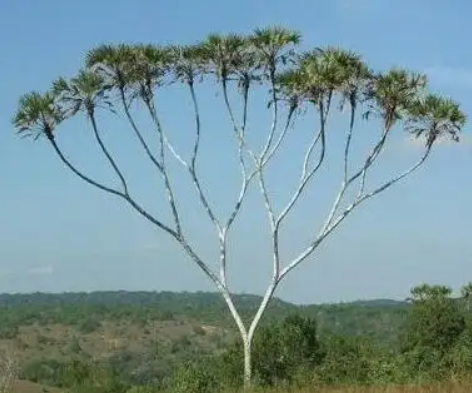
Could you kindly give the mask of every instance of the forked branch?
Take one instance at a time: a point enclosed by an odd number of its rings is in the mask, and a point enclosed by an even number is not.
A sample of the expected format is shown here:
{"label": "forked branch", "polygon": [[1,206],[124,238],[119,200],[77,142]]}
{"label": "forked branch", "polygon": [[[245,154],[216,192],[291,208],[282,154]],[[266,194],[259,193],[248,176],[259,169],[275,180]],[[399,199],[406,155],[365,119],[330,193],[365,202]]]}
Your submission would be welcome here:
{"label": "forked branch", "polygon": [[92,109],[88,113],[89,120],[91,121],[93,132],[96,140],[99,146],[106,158],[109,163],[119,178],[123,187],[124,192],[123,193],[124,195],[129,196],[128,186],[123,174],[119,168],[116,162],[106,147],[100,135],[97,124],[94,112]]}
{"label": "forked branch", "polygon": [[357,198],[333,221],[331,211],[323,227],[313,242],[288,265],[281,271],[280,280],[282,280],[288,273],[299,265],[303,261],[310,256],[328,235],[341,224],[350,213],[358,206],[365,201],[379,194],[410,175],[422,166],[430,154],[431,150],[431,147],[427,147],[426,151],[416,163],[406,170],[395,177],[376,188],[372,191]]}
{"label": "forked branch", "polygon": [[177,230],[180,236],[183,236],[180,220],[179,214],[176,206],[176,202],[173,190],[168,173],[168,168],[167,170],[165,151],[166,137],[157,114],[154,104],[151,98],[145,99],[145,103],[147,108],[156,127],[159,137],[159,147],[160,161],[162,169],[161,173],[163,178],[167,196]]}
{"label": "forked branch", "polygon": [[[299,35],[282,28],[257,29],[250,37],[210,35],[206,41],[190,47],[179,47],[175,50],[151,45],[104,45],[91,52],[87,61],[87,69],[68,82],[61,78],[52,86],[59,96],[49,92],[43,95],[33,92],[20,98],[20,108],[14,120],[18,132],[37,137],[46,136],[62,163],[77,176],[97,189],[122,199],[142,216],[176,240],[190,258],[209,277],[223,297],[244,341],[244,383],[249,388],[251,380],[251,342],[257,327],[280,282],[315,251],[320,244],[362,203],[392,187],[419,169],[429,156],[435,140],[441,136],[448,136],[455,140],[465,123],[465,117],[456,103],[431,94],[424,95],[425,76],[394,69],[378,75],[370,72],[357,54],[335,48],[319,49],[297,55],[288,48],[299,43]],[[272,237],[273,274],[262,300],[250,325],[246,327],[233,302],[226,278],[228,235],[239,213],[250,186],[256,177],[266,210]],[[197,171],[197,161],[200,153],[201,131],[200,111],[194,85],[197,76],[203,80],[208,76],[214,77],[222,89],[224,102],[234,133],[242,178],[237,200],[226,221],[218,218],[208,200],[208,190],[204,189]],[[326,126],[332,100],[341,97],[341,106],[349,99],[351,115],[344,148],[344,167],[340,188],[321,228],[302,251],[285,266],[280,263],[280,228],[324,163],[327,149]],[[131,196],[125,176],[102,139],[93,109],[112,105],[110,94],[117,93],[127,119],[146,154],[162,176],[175,225],[168,225],[145,209]],[[309,143],[303,159],[299,183],[287,204],[277,216],[273,206],[267,180],[267,167],[280,150],[286,138],[295,113],[307,103],[315,104],[320,116],[319,131]],[[166,159],[168,152],[187,169],[204,210],[216,228],[219,245],[219,274],[211,269],[198,255],[184,236]],[[63,153],[55,141],[55,130],[59,124],[80,111],[89,115],[96,140],[103,154],[121,182],[121,187],[115,188],[99,182],[79,170]],[[183,158],[175,148],[162,126],[154,102],[154,89],[176,82],[183,82],[190,89],[195,121],[195,138],[189,160]],[[367,175],[385,149],[393,124],[402,121],[404,130],[425,138],[427,150],[413,166],[366,193]],[[265,84],[271,91],[272,120],[260,150],[254,151],[249,145],[247,136],[249,87],[253,80]],[[350,175],[351,150],[357,106],[361,101],[382,117],[381,135],[359,167]],[[159,150],[153,154],[130,111],[130,103],[137,98],[142,99],[156,128],[159,141]],[[241,126],[236,118],[229,98],[228,83],[236,78],[243,102]],[[285,125],[278,133],[282,99],[290,104]],[[359,189],[352,201],[343,201],[354,183],[359,181]],[[99,66],[90,71],[94,64]]]}

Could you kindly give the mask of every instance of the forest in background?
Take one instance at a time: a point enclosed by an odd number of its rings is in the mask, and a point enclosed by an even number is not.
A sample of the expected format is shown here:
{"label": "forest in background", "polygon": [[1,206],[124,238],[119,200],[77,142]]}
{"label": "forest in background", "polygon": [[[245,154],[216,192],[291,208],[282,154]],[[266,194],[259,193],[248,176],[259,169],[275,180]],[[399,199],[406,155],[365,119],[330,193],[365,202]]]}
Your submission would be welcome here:
{"label": "forest in background", "polygon": [[[15,361],[16,377],[23,383],[35,383],[42,391],[114,393],[139,392],[214,393],[241,387],[242,354],[238,334],[220,296],[215,293],[118,292],[0,295],[0,345],[3,357]],[[466,379],[472,371],[472,320],[470,316],[470,292],[466,286],[461,297],[455,298],[448,287],[423,285],[413,289],[408,301],[377,300],[335,304],[298,306],[275,298],[254,340],[254,366],[256,385],[261,388],[318,387],[323,386],[381,386],[421,384]],[[260,297],[252,295],[235,295],[235,302],[247,319],[257,310]]]}

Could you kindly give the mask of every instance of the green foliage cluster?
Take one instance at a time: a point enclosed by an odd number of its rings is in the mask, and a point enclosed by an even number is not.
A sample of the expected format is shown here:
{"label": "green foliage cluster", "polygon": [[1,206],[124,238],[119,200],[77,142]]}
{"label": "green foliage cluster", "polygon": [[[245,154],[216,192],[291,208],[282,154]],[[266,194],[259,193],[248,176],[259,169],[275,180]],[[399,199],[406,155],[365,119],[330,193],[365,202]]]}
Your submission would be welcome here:
{"label": "green foliage cluster", "polygon": [[[20,327],[36,325],[42,326],[59,325],[71,326],[84,334],[98,330],[103,321],[126,321],[143,326],[152,321],[181,321],[196,320],[203,324],[218,326],[225,329],[234,329],[234,323],[219,293],[200,292],[194,293],[109,291],[107,292],[48,294],[44,293],[24,294],[0,294],[0,338],[11,339],[18,335]],[[407,303],[387,300],[326,305],[297,306],[276,298],[271,303],[261,324],[269,325],[273,322],[294,314],[317,319],[321,335],[326,332],[359,336],[367,335],[377,342],[384,343],[394,342],[400,327],[403,323],[407,310]],[[247,321],[253,315],[261,301],[260,296],[250,295],[234,295],[235,303]],[[196,325],[196,334],[203,333],[200,327]]]}
{"label": "green foliage cluster", "polygon": [[[283,321],[261,328],[254,340],[254,372],[257,384],[262,387],[300,384],[305,385],[369,385],[421,383],[469,377],[472,372],[472,316],[469,311],[469,298],[453,298],[451,289],[443,286],[420,285],[412,290],[411,304],[395,345],[381,345],[370,338],[350,335],[330,334],[321,337],[318,333],[316,320],[295,315],[287,318]],[[219,357],[213,375],[219,375],[220,384],[228,386],[241,386],[242,360],[240,345],[235,345]],[[216,383],[213,390],[208,389],[204,392],[218,392]],[[180,378],[179,374],[175,374],[175,378]]]}
{"label": "green foliage cluster", "polygon": [[[296,306],[276,300],[273,310],[282,313],[269,312],[269,317],[256,332],[253,345],[254,377],[256,385],[262,387],[312,385],[367,385],[428,382],[460,377],[472,374],[472,315],[470,311],[470,296],[466,291],[461,298],[453,298],[451,289],[441,286],[422,285],[413,289],[408,302],[391,303],[387,301],[359,302],[350,304],[315,306]],[[241,344],[236,333],[230,346],[210,345],[213,335],[194,322],[189,327],[190,335],[179,337],[167,342],[157,340],[138,353],[125,349],[117,350],[107,357],[88,357],[79,341],[80,335],[87,335],[102,327],[95,310],[107,310],[102,317],[115,318],[115,322],[135,320],[130,315],[159,315],[158,306],[152,307],[151,299],[159,298],[160,294],[143,293],[139,294],[88,294],[82,304],[77,295],[31,295],[0,296],[2,311],[8,321],[18,320],[19,310],[36,309],[36,317],[50,320],[48,314],[60,316],[59,310],[64,310],[64,315],[54,320],[76,324],[77,332],[70,344],[70,354],[60,359],[52,357],[31,359],[23,364],[20,378],[72,392],[120,392],[149,393],[153,392],[198,393],[209,393],[241,388],[243,363]],[[184,322],[186,311],[194,318],[202,310],[202,316],[215,318],[222,305],[215,301],[216,294],[164,294],[169,300],[165,308]],[[241,295],[240,302],[245,304],[248,314],[257,303],[258,297],[247,298]],[[394,320],[395,334],[379,325]],[[25,323],[38,323],[31,314],[25,313]],[[83,319],[71,317],[72,310],[77,310]],[[346,323],[344,331],[339,326],[339,321]],[[362,331],[362,326],[373,330]],[[28,303],[21,302],[28,296]],[[371,319],[378,321],[373,326]],[[89,315],[83,310],[91,310]]]}

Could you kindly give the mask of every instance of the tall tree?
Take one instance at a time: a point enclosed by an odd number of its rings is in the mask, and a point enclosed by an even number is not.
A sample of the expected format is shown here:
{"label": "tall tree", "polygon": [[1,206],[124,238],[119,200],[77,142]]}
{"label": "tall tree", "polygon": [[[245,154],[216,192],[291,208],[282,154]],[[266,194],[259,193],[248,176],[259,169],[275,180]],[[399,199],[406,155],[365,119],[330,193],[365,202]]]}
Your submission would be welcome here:
{"label": "tall tree", "polygon": [[461,296],[464,302],[466,311],[470,313],[471,308],[472,296],[472,282],[469,282],[461,288]]}
{"label": "tall tree", "polygon": [[[426,76],[395,68],[385,72],[372,72],[358,54],[336,48],[317,48],[304,54],[297,51],[301,34],[279,27],[257,29],[250,35],[210,35],[200,44],[167,46],[147,45],[103,45],[89,51],[83,70],[74,79],[58,79],[46,93],[31,92],[21,97],[14,123],[19,133],[36,137],[44,136],[65,166],[82,180],[102,191],[120,198],[150,222],[174,239],[215,285],[223,297],[240,332],[244,348],[244,383],[249,387],[251,380],[251,345],[256,328],[278,286],[287,275],[315,252],[320,245],[357,207],[403,180],[422,166],[430,155],[437,140],[447,136],[456,141],[466,119],[457,103],[428,92]],[[233,227],[252,186],[259,190],[266,209],[272,245],[272,277],[259,307],[248,327],[234,304],[227,278],[228,246]],[[204,187],[197,165],[201,152],[203,125],[198,88],[199,83],[218,89],[234,136],[242,181],[232,209],[227,217],[221,218],[209,198],[209,190]],[[292,259],[283,259],[280,247],[285,222],[308,192],[318,172],[325,167],[328,144],[339,144],[339,137],[331,139],[328,131],[329,121],[337,112],[336,108],[349,109],[349,118],[341,148],[343,173],[339,190],[319,232],[313,235],[309,244]],[[122,113],[138,142],[160,176],[166,193],[172,219],[168,222],[153,213],[133,196],[128,180],[103,138],[97,114],[105,112]],[[185,169],[202,207],[215,229],[220,252],[217,271],[196,251],[182,223],[182,213],[171,177],[168,160],[175,160]],[[290,132],[295,119],[309,112],[314,113],[317,119],[312,137],[301,160],[301,176],[286,206],[277,211],[268,183],[269,164],[280,158],[283,147],[294,134]],[[119,184],[116,188],[100,182],[74,164],[63,151],[57,137],[59,126],[79,114],[84,114],[89,121],[95,141],[117,177]],[[156,93],[163,95],[169,88],[185,88],[191,100],[194,122],[191,157],[185,158],[174,145],[161,120],[162,115],[156,103]],[[424,148],[414,164],[379,184],[368,187],[368,175],[396,130],[404,130],[424,140]],[[257,148],[248,140],[250,92],[266,88],[267,108],[273,117],[261,147]],[[352,142],[357,137],[356,126],[362,118],[379,126],[381,134],[358,167],[354,162]],[[149,117],[157,134],[158,146],[155,152],[147,141],[131,107],[136,101]],[[241,111],[235,110],[235,97],[239,99]]]}
{"label": "tall tree", "polygon": [[455,342],[462,333],[465,327],[465,322],[464,315],[460,307],[460,303],[456,299],[452,298],[452,292],[451,288],[444,286],[423,284],[415,287],[411,290],[411,299],[412,305],[407,325],[408,327],[406,344],[408,348],[419,347],[430,348],[445,352],[452,347]]}

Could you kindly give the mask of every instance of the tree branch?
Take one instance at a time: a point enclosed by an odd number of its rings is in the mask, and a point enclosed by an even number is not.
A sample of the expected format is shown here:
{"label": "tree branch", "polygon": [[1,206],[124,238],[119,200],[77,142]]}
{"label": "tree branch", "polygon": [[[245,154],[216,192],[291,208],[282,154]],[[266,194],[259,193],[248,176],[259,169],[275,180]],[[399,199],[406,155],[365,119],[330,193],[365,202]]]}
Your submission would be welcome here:
{"label": "tree branch", "polygon": [[[275,73],[271,71],[270,78],[271,76],[272,91],[273,117],[272,124],[266,144],[259,158],[254,157],[258,179],[259,187],[263,197],[265,207],[268,217],[271,231],[273,246],[273,276],[270,287],[274,285],[274,291],[278,279],[280,268],[280,262],[278,242],[278,237],[275,213],[274,212],[270,199],[268,190],[265,182],[263,162],[266,155],[269,150],[276,131],[278,119],[278,103],[275,91]],[[264,300],[257,311],[262,313],[266,306],[263,307]]]}
{"label": "tree branch", "polygon": [[125,195],[129,195],[127,183],[122,173],[113,158],[104,144],[102,139],[99,133],[98,128],[96,121],[94,111],[89,109],[88,116],[91,122],[94,135],[102,151],[106,157],[112,167],[120,179],[122,184]]}
{"label": "tree branch", "polygon": [[[267,212],[272,233],[276,232],[275,231],[276,225],[276,220],[274,211],[270,200],[268,191],[265,182],[264,174],[262,170],[260,168],[258,171],[258,175],[260,189],[263,196],[264,202],[265,207]],[[274,273],[276,269],[274,265]]]}
{"label": "tree branch", "polygon": [[250,343],[253,338],[256,329],[259,323],[261,318],[265,311],[277,287],[280,280],[272,280],[268,288],[267,289],[262,301],[250,325],[248,332],[248,337]]}
{"label": "tree branch", "polygon": [[165,160],[165,150],[164,146],[165,142],[165,135],[160,122],[154,105],[151,100],[144,99],[145,103],[148,109],[159,134],[160,148],[160,160],[162,169],[161,173],[163,177],[170,207],[171,207],[172,212],[177,230],[180,236],[182,236],[182,231],[179,214],[176,205],[175,198],[168,174],[167,168]]}
{"label": "tree branch", "polygon": [[418,161],[418,162],[408,169],[394,178],[375,189],[369,193],[364,195],[359,199],[359,203],[372,197],[380,193],[408,176],[418,169],[426,160],[429,156],[432,148],[432,146],[428,146],[425,152],[422,157]]}
{"label": "tree branch", "polygon": [[354,128],[355,120],[356,107],[354,103],[351,103],[350,108],[351,109],[350,114],[350,122],[349,129],[346,141],[345,149],[344,154],[344,183],[347,183],[348,179],[349,167],[349,160],[350,150],[353,133]]}
{"label": "tree branch", "polygon": [[[230,118],[235,133],[239,141],[254,161],[257,162],[257,158],[254,152],[250,148],[245,140],[243,130],[237,125],[233,111],[229,100],[227,86],[227,80],[223,78],[221,84],[222,82],[222,87],[224,100],[226,109]],[[246,115],[244,122],[244,127],[246,123]]]}
{"label": "tree branch", "polygon": [[200,113],[197,99],[193,82],[194,81],[188,82],[189,86],[190,92],[194,110],[195,126],[196,131],[196,135],[194,144],[193,153],[191,160],[191,166],[192,172],[195,172],[196,162],[197,157],[199,149],[200,143],[201,128]]}
{"label": "tree branch", "polygon": [[288,132],[291,122],[292,119],[296,109],[296,107],[291,106],[290,108],[284,128],[280,134],[272,149],[267,153],[265,158],[262,163],[262,167],[265,167],[280,147]]}
{"label": "tree branch", "polygon": [[358,206],[363,202],[379,194],[410,175],[418,169],[427,159],[431,151],[431,147],[428,147],[425,152],[417,162],[408,169],[375,189],[371,192],[359,198],[357,198],[339,215],[335,221],[330,224],[330,217],[327,219],[325,224],[319,234],[313,242],[287,266],[282,271],[280,275],[280,280],[282,280],[289,272],[295,268],[304,260],[312,254],[313,252],[330,233],[343,222],[346,217]]}
{"label": "tree branch", "polygon": [[179,154],[170,140],[162,128],[158,119],[157,112],[153,105],[148,106],[148,110],[158,130],[163,146],[166,146],[177,161],[179,161],[182,166],[184,166],[189,173],[200,200],[207,214],[212,222],[215,226],[220,237],[222,227],[216,215],[210,205],[201,185],[199,178],[196,171],[196,162],[198,155],[201,131],[201,127],[200,116],[195,93],[193,89],[191,89],[192,100],[194,107],[195,124],[196,130],[196,137],[190,164]]}
{"label": "tree branch", "polygon": [[249,147],[245,139],[245,133],[247,122],[247,115],[249,91],[249,85],[245,85],[243,93],[243,119],[241,129],[237,125],[233,111],[229,100],[227,88],[227,81],[224,77],[221,81],[225,105],[238,143],[238,150],[239,162],[242,178],[242,182],[239,195],[235,205],[223,229],[223,235],[220,239],[220,274],[222,279],[226,282],[226,262],[227,258],[226,249],[227,237],[230,229],[239,212],[247,192],[249,185],[257,172],[256,168],[248,177],[246,165],[244,158],[244,149],[246,150],[256,164],[257,160],[256,156]]}
{"label": "tree branch", "polygon": [[270,74],[270,78],[272,90],[272,96],[273,116],[271,129],[268,136],[266,143],[259,157],[259,162],[264,162],[265,157],[269,150],[275,136],[278,120],[278,101],[276,93],[275,80],[275,71],[271,70]]}
{"label": "tree branch", "polygon": [[345,169],[344,178],[340,189],[329,213],[327,221],[325,223],[325,227],[329,226],[332,221],[347,190],[354,181],[362,175],[358,196],[359,199],[364,191],[366,175],[369,168],[378,158],[385,145],[386,140],[391,128],[385,127],[381,137],[368,156],[363,166],[353,175],[350,178],[346,179],[347,170],[349,162],[350,147],[350,141],[352,137],[352,132],[354,121],[354,117],[351,117],[350,126],[350,130],[348,134],[344,156]]}
{"label": "tree branch", "polygon": [[146,211],[128,195],[121,192],[117,190],[99,183],[81,172],[66,158],[62,152],[53,138],[48,138],[53,148],[63,163],[76,175],[84,181],[93,186],[103,191],[114,195],[119,197],[123,199],[132,206],[135,210],[149,221],[175,238],[178,237],[176,232],[168,226],[157,219],[150,214]]}
{"label": "tree branch", "polygon": [[123,199],[137,211],[141,215],[156,226],[168,234],[178,242],[192,259],[205,273],[221,292],[227,291],[226,289],[216,275],[202,260],[196,253],[187,241],[177,232],[153,216],[138,204],[131,196],[119,191],[101,184],[84,174],[73,165],[64,155],[58,146],[53,137],[50,137],[49,140],[54,150],[64,164],[77,176],[87,183],[103,191],[119,197]]}
{"label": "tree branch", "polygon": [[[244,138],[247,122],[247,112],[249,92],[249,84],[244,85],[243,98],[243,122],[241,132],[241,137],[238,137],[238,155],[242,178],[242,182],[239,195],[236,203],[225,225],[225,234],[230,229],[240,209],[249,186],[257,172],[257,170],[252,171],[248,176],[245,162],[243,149],[244,145]],[[226,98],[226,104],[230,114],[231,119],[234,119],[231,108],[229,103],[229,99]],[[233,126],[236,132],[236,125],[233,120]]]}
{"label": "tree branch", "polygon": [[[326,142],[325,129],[328,112],[325,112],[324,106],[321,101],[319,105],[320,119],[320,129],[313,140],[306,152],[303,164],[303,169],[299,185],[288,204],[286,206],[282,211],[276,221],[277,231],[282,222],[294,206],[300,197],[303,191],[311,179],[320,168],[325,158]],[[320,156],[316,165],[310,171],[308,170],[309,162],[312,152],[315,147],[321,139],[321,149]]]}
{"label": "tree branch", "polygon": [[[365,188],[365,184],[367,173],[370,167],[378,157],[383,150],[387,137],[389,134],[390,128],[386,128],[378,144],[374,148],[371,154],[367,159],[362,169],[359,174],[362,176],[359,188],[358,195],[359,196],[363,194]],[[353,181],[356,179],[354,177]]]}
{"label": "tree branch", "polygon": [[123,109],[130,124],[135,134],[138,138],[148,157],[162,174],[163,169],[161,165],[151,151],[148,145],[144,139],[133,118],[129,110],[129,108],[126,102],[126,99],[123,88],[120,88],[120,97]]}

